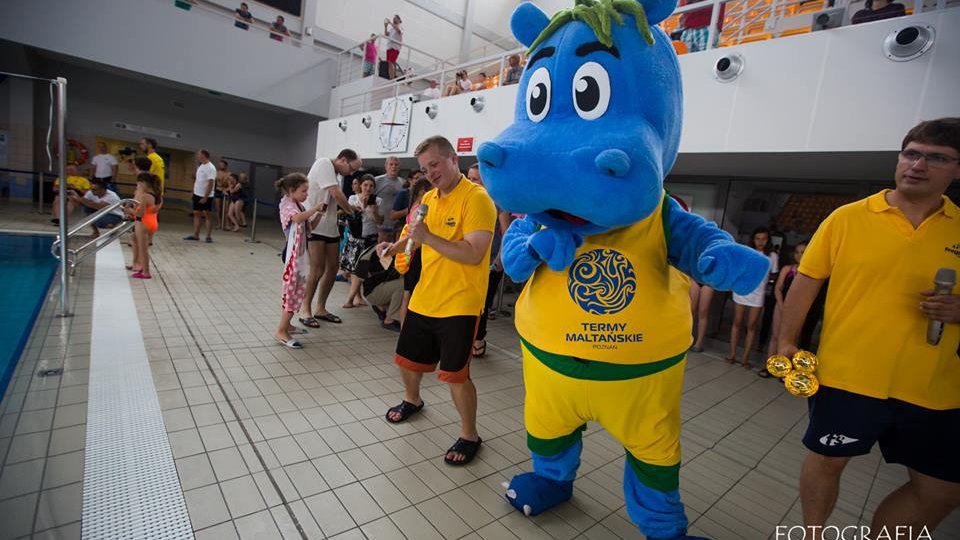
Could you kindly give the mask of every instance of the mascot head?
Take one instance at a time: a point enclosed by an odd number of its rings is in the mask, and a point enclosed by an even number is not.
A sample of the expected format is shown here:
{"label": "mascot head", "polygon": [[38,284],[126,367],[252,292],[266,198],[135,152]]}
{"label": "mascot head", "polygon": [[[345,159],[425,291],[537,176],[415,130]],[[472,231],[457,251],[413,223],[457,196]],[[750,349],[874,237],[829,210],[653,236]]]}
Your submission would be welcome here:
{"label": "mascot head", "polygon": [[519,4],[511,18],[511,29],[516,38],[530,49],[518,90],[514,122],[492,141],[482,144],[477,152],[487,190],[500,206],[512,212],[525,213],[544,225],[586,235],[626,226],[648,217],[661,201],[664,177],[676,159],[682,121],[682,92],[678,61],[668,36],[656,24],[672,14],[677,0],[576,0],[574,8],[560,11],[550,19],[532,3]]}

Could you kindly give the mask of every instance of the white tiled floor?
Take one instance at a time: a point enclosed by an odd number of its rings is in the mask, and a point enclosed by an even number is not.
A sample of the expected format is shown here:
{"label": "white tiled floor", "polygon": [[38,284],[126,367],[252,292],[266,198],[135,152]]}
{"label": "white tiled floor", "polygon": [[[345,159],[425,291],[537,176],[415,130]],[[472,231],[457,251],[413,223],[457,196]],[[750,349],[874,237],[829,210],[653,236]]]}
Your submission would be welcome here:
{"label": "white tiled floor", "polygon": [[[168,433],[194,529],[199,539],[400,538],[418,539],[641,538],[625,513],[621,489],[623,449],[596,425],[588,430],[573,501],[532,520],[516,512],[503,500],[500,483],[529,468],[522,417],[523,390],[516,335],[509,317],[490,323],[488,357],[473,362],[472,373],[479,391],[479,424],[485,444],[475,463],[465,468],[446,467],[439,458],[457,435],[457,416],[445,386],[426,376],[423,412],[406,424],[390,425],[383,420],[384,411],[400,399],[401,386],[391,358],[396,335],[380,329],[369,309],[340,309],[346,285],[337,283],[328,308],[345,319],[342,325],[327,324],[306,336],[304,351],[283,350],[271,337],[279,315],[279,245],[276,225],[260,226],[266,243],[248,244],[238,235],[215,232],[215,244],[182,242],[186,219],[173,212],[163,222],[153,250],[156,279],[132,282],[137,309]],[[781,385],[725,363],[711,353],[689,357],[682,410],[684,457],[680,485],[694,533],[722,540],[773,538],[775,525],[800,523],[797,476],[804,451],[799,442],[806,424],[805,403],[786,394]],[[76,275],[73,300],[77,316],[67,320],[53,319],[53,303],[47,303],[0,409],[0,538],[79,538],[87,372],[89,348],[92,265],[84,265]],[[847,470],[833,522],[843,524],[868,523],[875,507],[905,476],[900,468],[883,464],[877,453],[854,461]],[[22,213],[0,219],[0,227],[36,227],[42,218]],[[960,538],[960,513],[954,513],[934,536],[938,539]],[[40,366],[65,365],[61,377],[34,377]]]}

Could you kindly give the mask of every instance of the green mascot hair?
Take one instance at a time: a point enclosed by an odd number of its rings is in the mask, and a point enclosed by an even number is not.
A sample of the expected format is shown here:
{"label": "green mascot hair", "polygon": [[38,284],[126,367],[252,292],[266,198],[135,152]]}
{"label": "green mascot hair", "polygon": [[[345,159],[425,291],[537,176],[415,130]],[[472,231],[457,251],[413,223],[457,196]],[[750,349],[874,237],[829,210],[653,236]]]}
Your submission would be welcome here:
{"label": "green mascot hair", "polygon": [[608,47],[612,47],[612,23],[624,24],[621,12],[634,16],[638,30],[648,44],[653,45],[654,39],[643,6],[635,0],[575,0],[574,7],[559,11],[551,18],[550,22],[528,49],[528,53],[533,51],[537,46],[547,39],[558,29],[569,22],[576,20],[582,21],[592,29],[599,41]]}

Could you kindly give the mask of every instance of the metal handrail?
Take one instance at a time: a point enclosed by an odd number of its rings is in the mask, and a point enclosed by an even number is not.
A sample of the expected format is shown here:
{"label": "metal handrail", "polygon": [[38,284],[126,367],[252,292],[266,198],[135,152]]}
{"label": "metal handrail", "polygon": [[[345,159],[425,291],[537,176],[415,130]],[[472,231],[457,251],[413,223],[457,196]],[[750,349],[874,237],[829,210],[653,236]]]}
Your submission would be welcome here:
{"label": "metal handrail", "polygon": [[[216,4],[210,4],[202,0],[189,0],[189,3],[200,11],[203,11],[231,22],[238,21],[242,22],[257,31],[266,33],[269,38],[269,34],[277,34],[285,38],[284,41],[289,40],[290,44],[295,47],[301,47],[305,45],[312,47],[315,51],[331,59],[336,54],[328,47],[324,47],[317,45],[313,39],[307,40],[297,36],[302,34],[296,34],[290,31],[289,35],[283,35],[273,31],[269,23],[260,19],[254,18],[254,22],[249,22],[238,19],[235,14],[225,12],[226,8]],[[166,4],[169,0],[163,0]]]}
{"label": "metal handrail", "polygon": [[448,68],[446,67],[414,77],[408,77],[369,89],[349,96],[345,96],[340,99],[338,111],[339,116],[345,115],[344,109],[348,100],[355,100],[359,99],[361,110],[352,112],[357,113],[367,110],[364,106],[367,96],[377,93],[396,96],[400,95],[400,86],[410,87],[413,82],[437,79],[441,93],[445,87],[445,74],[451,71],[456,72],[475,66],[484,65],[499,62],[499,66],[497,74],[497,86],[504,86],[501,78],[506,65],[506,59],[515,54],[524,54],[525,48],[520,48],[462,63]]}
{"label": "metal handrail", "polygon": [[[362,74],[363,54],[355,52],[360,48],[361,52],[368,40],[364,40],[348,48],[340,51],[336,55],[338,60],[337,73],[337,86],[356,80],[363,77],[354,78],[355,68],[361,69],[355,73]],[[405,61],[409,68],[411,64],[411,51],[427,57],[427,64],[440,69],[447,65],[447,61],[432,54],[401,41],[394,40],[379,33],[376,37],[379,61],[382,43],[396,43],[400,45],[406,56]],[[348,61],[346,65],[346,73],[344,73],[345,57]],[[360,60],[359,64],[354,61],[358,56]]]}
{"label": "metal handrail", "polygon": [[36,176],[38,180],[38,201],[36,210],[33,212],[41,214],[45,213],[44,210],[44,190],[45,176],[52,174],[41,171],[32,171],[15,169],[0,167],[0,172],[5,172],[9,173]]}
{"label": "metal handrail", "polygon": [[[135,226],[135,221],[125,221],[121,225],[107,230],[107,232],[91,240],[77,248],[62,250],[63,239],[59,234],[51,247],[51,253],[57,260],[61,260],[61,252],[66,254],[66,263],[72,271],[81,261],[91,253],[95,253]],[[66,236],[67,241],[81,231],[107,214],[112,212],[118,208],[130,205],[140,205],[139,201],[132,199],[124,199],[100,209],[72,227]],[[88,251],[91,246],[96,247],[92,251]]]}

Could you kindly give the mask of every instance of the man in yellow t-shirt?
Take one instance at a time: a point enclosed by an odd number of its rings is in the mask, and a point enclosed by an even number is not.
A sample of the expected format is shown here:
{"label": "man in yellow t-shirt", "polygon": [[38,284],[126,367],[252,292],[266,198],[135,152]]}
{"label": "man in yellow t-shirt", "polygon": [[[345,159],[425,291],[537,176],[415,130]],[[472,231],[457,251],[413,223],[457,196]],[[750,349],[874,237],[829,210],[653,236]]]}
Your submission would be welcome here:
{"label": "man in yellow t-shirt", "polygon": [[[75,191],[81,197],[92,187],[87,178],[80,176],[76,165],[71,163],[66,165],[67,183],[67,189]],[[53,187],[55,194],[53,202],[52,214],[53,216],[50,222],[58,226],[60,221],[59,206],[60,199],[59,194],[59,178],[54,181]],[[76,204],[68,197],[66,204],[66,215],[68,219],[72,214]]]}
{"label": "man in yellow t-shirt", "polygon": [[469,181],[459,170],[456,152],[448,139],[437,136],[424,140],[415,151],[419,165],[434,188],[423,196],[420,209],[429,209],[422,222],[412,222],[409,235],[393,244],[385,242],[378,245],[378,252],[392,254],[403,251],[409,239],[421,247],[422,268],[420,281],[413,293],[397,344],[395,362],[400,366],[405,389],[404,401],[387,412],[386,419],[392,423],[401,422],[424,407],[419,391],[423,373],[435,371],[439,363],[439,379],[449,384],[453,400],[461,418],[460,436],[444,457],[449,465],[465,465],[474,458],[481,443],[476,427],[477,396],[475,387],[469,377],[469,362],[479,317],[485,302],[493,230],[497,215],[494,203],[484,188]]}
{"label": "man in yellow t-shirt", "polygon": [[151,162],[151,166],[148,172],[158,177],[160,181],[161,195],[163,194],[165,187],[165,165],[163,159],[156,151],[157,145],[157,141],[152,138],[144,137],[139,142],[139,148]]}
{"label": "man in yellow t-shirt", "polygon": [[[943,194],[951,183],[960,178],[960,117],[923,122],[910,130],[903,141],[895,174],[896,187],[837,209],[821,224],[805,252],[783,310],[778,352],[790,356],[796,351],[797,336],[808,311],[825,280],[829,278],[823,326],[819,349],[821,389],[809,400],[810,422],[803,442],[810,451],[801,469],[800,492],[805,526],[824,526],[838,498],[840,474],[851,457],[868,454],[877,442],[887,462],[906,465],[911,480],[886,497],[873,515],[872,532],[902,524],[932,530],[960,504],[960,330],[960,294],[932,294],[932,281],[940,268],[960,271],[960,209]],[[938,345],[927,343],[927,328],[934,320],[944,324],[942,336]]]}

